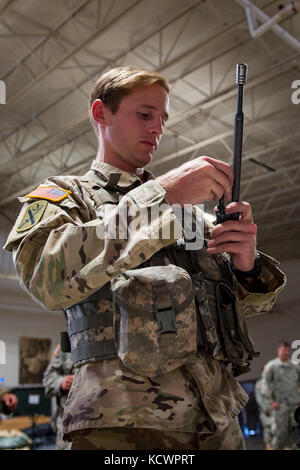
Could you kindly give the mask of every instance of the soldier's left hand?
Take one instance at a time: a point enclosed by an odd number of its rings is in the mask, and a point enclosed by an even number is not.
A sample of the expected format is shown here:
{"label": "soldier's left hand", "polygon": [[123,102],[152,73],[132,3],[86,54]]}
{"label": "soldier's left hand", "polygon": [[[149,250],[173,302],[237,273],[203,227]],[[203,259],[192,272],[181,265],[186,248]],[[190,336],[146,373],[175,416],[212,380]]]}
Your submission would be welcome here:
{"label": "soldier's left hand", "polygon": [[246,202],[233,202],[225,207],[226,214],[227,213],[241,212],[240,221],[229,220],[215,226],[211,231],[211,239],[208,243],[208,253],[213,254],[224,252],[226,252],[230,254],[233,265],[238,269],[242,271],[248,271],[253,269],[256,255],[256,240],[257,226],[253,223],[252,212],[250,204]]}

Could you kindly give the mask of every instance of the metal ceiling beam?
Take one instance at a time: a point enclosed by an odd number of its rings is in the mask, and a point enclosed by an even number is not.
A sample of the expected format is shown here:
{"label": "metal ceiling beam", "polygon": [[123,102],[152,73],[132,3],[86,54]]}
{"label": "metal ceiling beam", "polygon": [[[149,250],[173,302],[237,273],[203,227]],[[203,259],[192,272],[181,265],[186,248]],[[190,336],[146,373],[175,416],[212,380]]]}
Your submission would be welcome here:
{"label": "metal ceiling beam", "polygon": [[[104,71],[106,67],[115,63],[127,54],[133,50],[141,45],[152,37],[159,33],[160,31],[176,21],[189,12],[197,7],[201,2],[200,0],[193,5],[188,7],[183,11],[172,19],[168,19],[165,23],[161,25],[149,34],[146,35],[143,39],[135,41],[130,47],[113,58],[107,60],[106,64],[102,66],[96,71],[93,72],[93,77],[96,73],[100,73]],[[66,93],[53,103],[42,110],[38,115],[39,116],[44,112],[48,110],[75,90],[85,84],[90,78],[90,76],[87,78],[83,79],[77,86]],[[12,98],[5,108],[5,112],[8,108],[8,105],[11,106],[12,100],[16,99],[21,93],[25,92],[25,88],[27,91],[27,86]],[[17,131],[13,130],[2,139],[0,143],[1,143],[12,135]],[[49,73],[58,67],[58,63],[53,66],[54,67],[48,69],[46,72]],[[19,127],[24,127],[33,120],[31,117],[31,119]],[[36,78],[40,80],[44,78],[45,72],[41,76]],[[62,58],[59,62],[60,66],[64,61]],[[79,50],[83,46],[82,44],[76,48]],[[69,53],[67,58],[73,54]],[[33,86],[31,81],[30,87]],[[109,26],[106,25],[105,28]]]}
{"label": "metal ceiling beam", "polygon": [[[268,209],[267,211],[262,211],[255,213],[255,220],[262,218],[266,219],[266,216],[269,216],[274,215],[283,211],[288,212],[286,211],[291,211],[298,210],[300,207],[300,201],[297,201],[290,204],[285,204],[287,205],[273,207],[272,209]],[[291,215],[287,214],[286,213],[287,217],[282,216],[280,219],[283,224],[284,220],[290,216]],[[253,206],[252,202],[251,205]]]}
{"label": "metal ceiling beam", "polygon": [[[222,35],[229,32],[236,24],[241,22],[243,20],[239,20],[239,21],[234,23],[234,25],[231,24],[229,27],[227,27],[219,33],[217,33],[217,36]],[[200,44],[197,45],[196,48],[202,47],[204,43],[205,44],[216,38],[216,35],[214,35],[209,38]],[[195,47],[187,51],[186,50],[183,56],[185,57],[189,54],[193,52],[195,49]],[[39,115],[43,112],[49,109],[49,105],[48,107],[40,112]],[[198,3],[191,7],[188,11],[193,9],[194,7],[198,5]],[[172,65],[169,63],[164,65],[166,66],[165,67]],[[5,136],[5,138],[10,137],[11,133],[9,135]],[[179,61],[178,57],[176,57],[175,61]],[[64,95],[59,99],[63,99],[66,95]],[[199,68],[205,64],[202,64],[198,66]],[[82,85],[84,83],[80,83],[77,87]],[[167,25],[163,25],[164,28]],[[55,102],[53,106],[57,103]],[[205,108],[205,103],[203,105]],[[160,27],[160,31],[162,30]],[[220,98],[222,99],[222,95]],[[22,125],[26,125],[26,123]],[[240,45],[239,43],[238,48]],[[178,18],[174,19],[177,20],[177,19]]]}
{"label": "metal ceiling beam", "polygon": [[[94,41],[98,36],[104,32],[130,12],[143,0],[136,0],[133,4],[108,23],[100,28],[95,32],[86,40],[77,46],[53,65],[43,72],[14,96],[9,101],[6,106],[6,111],[18,102],[29,91],[48,75],[54,71],[62,65],[74,55],[82,49]],[[143,40],[136,41],[136,45],[131,45],[129,51],[146,41],[170,24],[174,22],[198,6],[202,2],[199,0],[195,3],[188,7],[174,18],[169,20],[154,31],[144,37]],[[116,57],[112,59],[114,62],[125,54],[124,51]],[[84,80],[82,84],[88,80]]]}
{"label": "metal ceiling beam", "polygon": [[[261,10],[257,7],[249,0],[235,0],[239,5],[245,8],[249,26],[250,28],[250,33],[254,38],[259,36],[265,32],[270,28],[277,36],[299,52],[300,50],[300,43],[295,37],[290,34],[283,28],[277,24],[281,20],[287,15],[291,12],[297,13],[300,8],[300,1],[294,1],[284,8],[283,11],[271,18]],[[254,13],[262,22],[263,20],[263,25],[255,31],[253,30],[252,23],[252,16]]]}
{"label": "metal ceiling beam", "polygon": [[[167,155],[158,161],[151,164],[151,169],[159,165],[164,164],[169,161],[187,154],[194,151],[212,144],[217,141],[233,136],[234,132],[233,126],[232,129],[219,134],[204,140],[188,147],[184,148],[180,150]],[[277,115],[283,111],[290,109],[290,106],[283,108],[264,116],[260,118],[254,122],[247,123],[247,129],[251,128],[257,125],[258,123],[275,115]]]}
{"label": "metal ceiling beam", "polygon": [[[170,117],[168,124],[169,127],[173,126],[187,117],[196,114],[200,110],[205,110],[215,106],[218,104],[235,96],[237,92],[236,85],[234,85],[216,95],[216,96],[207,98],[196,103],[176,113]],[[276,78],[294,67],[293,63],[293,59],[299,57],[298,54],[283,60],[279,63],[260,73],[255,77],[251,78],[247,83],[247,90],[249,90],[263,84],[268,81]]]}
{"label": "metal ceiling beam", "polygon": [[[296,164],[289,166],[287,169],[284,165],[284,161],[281,168],[276,170],[276,173],[270,172],[266,174],[260,176],[256,176],[250,180],[244,182],[247,184],[256,183],[254,184],[261,182],[259,181],[264,181],[267,179],[274,179],[276,176],[276,179],[282,175],[286,172],[293,172],[291,173],[295,174],[295,172],[300,171],[300,167],[299,162],[295,163]],[[247,159],[251,158],[249,153]],[[290,188],[286,188],[287,192]]]}
{"label": "metal ceiling beam", "polygon": [[[180,122],[185,118],[198,112],[199,109],[208,109],[236,95],[236,86],[234,86],[229,89],[214,97],[212,97],[187,108],[177,113],[170,118],[166,131],[167,132],[170,127]],[[46,144],[53,139],[72,129],[74,126],[88,121],[87,113],[84,112],[73,120],[57,131],[46,137],[21,153],[16,148],[13,153],[15,158],[24,158],[28,155],[29,156],[36,150]],[[262,84],[271,79],[274,79],[285,71],[290,69],[293,65],[292,60],[294,56],[292,58],[286,59],[275,66],[273,66],[263,73],[261,73],[248,82],[247,89],[249,89]],[[5,172],[12,165],[14,165],[14,161],[6,163],[0,167],[0,171]],[[229,137],[231,134],[224,133],[221,138]],[[170,133],[177,135],[177,132],[170,129]],[[182,140],[188,142],[188,138],[182,138]],[[182,136],[178,135],[180,140]],[[279,72],[275,75],[276,70]],[[53,107],[52,103],[49,107]],[[5,137],[2,143],[7,138]]]}
{"label": "metal ceiling beam", "polygon": [[4,5],[0,11],[0,21],[2,21],[2,19],[7,12],[12,6],[15,2],[16,4],[16,0],[8,0],[5,5]]}
{"label": "metal ceiling beam", "polygon": [[34,45],[32,47],[32,52],[28,52],[16,61],[1,77],[2,80],[5,80],[14,69],[18,66],[24,62],[27,58],[31,56],[31,53],[36,51],[40,47],[44,45],[51,37],[57,34],[58,30],[62,27],[72,18],[82,10],[91,0],[85,0],[80,4],[79,4],[64,17],[53,27],[51,31],[48,35],[44,37]]}
{"label": "metal ceiling beam", "polygon": [[38,84],[47,76],[58,68],[64,63],[68,60],[74,55],[82,49],[87,46],[93,41],[102,33],[106,31],[111,26],[122,19],[126,15],[134,9],[137,5],[144,0],[135,0],[133,4],[131,5],[120,14],[112,20],[106,25],[102,26],[87,39],[74,48],[74,49],[65,55],[54,64],[44,71],[26,86],[17,93],[17,94],[10,98],[9,102],[7,103],[5,111],[9,110],[13,106],[21,100],[32,88]]}

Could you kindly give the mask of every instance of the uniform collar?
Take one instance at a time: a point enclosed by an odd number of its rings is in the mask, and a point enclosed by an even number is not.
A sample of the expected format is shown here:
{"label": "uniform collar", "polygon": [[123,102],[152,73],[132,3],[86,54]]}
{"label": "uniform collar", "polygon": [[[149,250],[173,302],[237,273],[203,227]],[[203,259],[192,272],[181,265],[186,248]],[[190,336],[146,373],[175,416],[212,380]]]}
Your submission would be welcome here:
{"label": "uniform collar", "polygon": [[145,169],[143,174],[144,180],[143,182],[136,174],[127,172],[124,171],[107,163],[95,160],[92,162],[91,170],[106,183],[101,185],[106,188],[111,187],[117,189],[121,192],[126,191],[126,192],[134,188],[151,179],[154,179],[154,176]]}
{"label": "uniform collar", "polygon": [[286,361],[281,361],[279,357],[277,357],[277,362],[282,365],[285,366],[290,365],[291,363],[291,359],[289,359]]}

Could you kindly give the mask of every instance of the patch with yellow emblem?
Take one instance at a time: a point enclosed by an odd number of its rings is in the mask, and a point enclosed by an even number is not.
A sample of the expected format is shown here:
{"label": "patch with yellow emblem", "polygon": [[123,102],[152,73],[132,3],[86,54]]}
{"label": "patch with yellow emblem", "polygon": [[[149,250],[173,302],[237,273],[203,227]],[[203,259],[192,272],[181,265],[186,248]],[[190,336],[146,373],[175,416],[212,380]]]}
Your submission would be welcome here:
{"label": "patch with yellow emblem", "polygon": [[46,199],[54,202],[58,202],[65,198],[70,194],[71,194],[71,191],[58,187],[52,187],[40,186],[30,193],[25,196],[29,198],[33,198]]}
{"label": "patch with yellow emblem", "polygon": [[39,200],[29,205],[26,210],[19,225],[18,224],[17,232],[21,232],[26,231],[30,229],[39,222],[48,204],[48,202],[43,200]]}

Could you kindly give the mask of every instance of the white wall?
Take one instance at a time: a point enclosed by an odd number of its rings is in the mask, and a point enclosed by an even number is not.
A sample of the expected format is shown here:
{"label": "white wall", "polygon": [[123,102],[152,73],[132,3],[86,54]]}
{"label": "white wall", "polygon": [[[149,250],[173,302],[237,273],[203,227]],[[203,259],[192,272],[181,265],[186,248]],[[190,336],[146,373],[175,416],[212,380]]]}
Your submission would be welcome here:
{"label": "white wall", "polygon": [[0,377],[5,379],[4,383],[0,383],[0,387],[11,387],[19,385],[19,352],[18,341],[21,336],[37,338],[51,338],[51,353],[54,349],[61,339],[59,333],[65,329],[65,320],[62,312],[48,312],[44,310],[38,305],[19,287],[17,282],[12,280],[5,280],[1,279],[0,286],[0,340],[4,341],[6,346],[6,365],[0,364]]}

